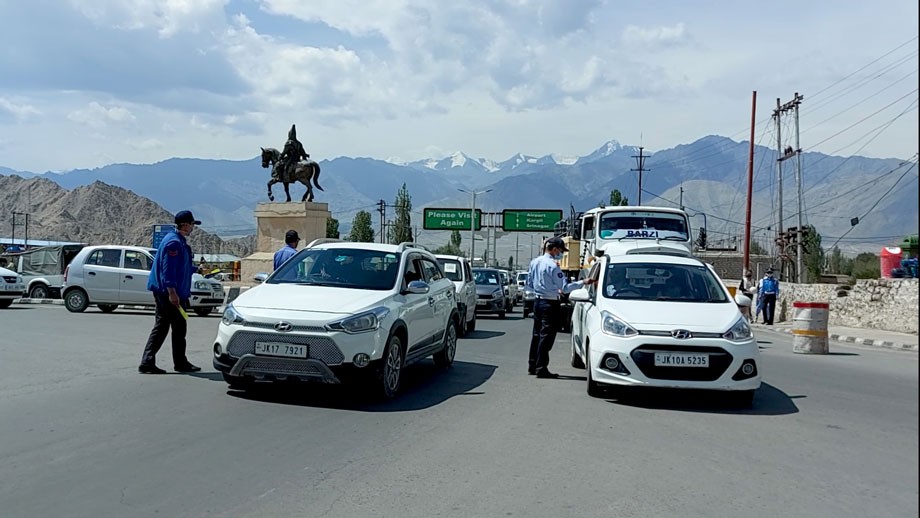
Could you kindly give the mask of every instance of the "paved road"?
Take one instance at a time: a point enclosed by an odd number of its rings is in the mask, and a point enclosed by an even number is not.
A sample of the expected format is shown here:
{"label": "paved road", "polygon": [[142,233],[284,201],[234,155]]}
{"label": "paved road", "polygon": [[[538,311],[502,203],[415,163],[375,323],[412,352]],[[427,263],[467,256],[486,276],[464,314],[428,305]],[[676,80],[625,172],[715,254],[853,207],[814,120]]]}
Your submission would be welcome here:
{"label": "paved road", "polygon": [[[551,364],[566,378],[542,381],[526,375],[525,359],[530,320],[483,318],[473,338],[461,340],[456,365],[442,374],[429,362],[409,367],[403,396],[387,404],[369,404],[346,390],[317,387],[300,394],[272,391],[250,396],[229,391],[210,366],[209,353],[218,318],[190,318],[191,359],[207,368],[198,375],[143,376],[135,373],[142,345],[153,319],[149,312],[71,314],[56,306],[19,306],[0,312],[0,515],[7,517],[64,516],[298,516],[321,517],[396,516],[414,517],[807,516],[917,516],[918,510],[918,361],[915,353],[836,346],[830,356],[792,355],[789,336],[761,331],[765,382],[751,410],[737,411],[701,395],[657,394],[614,401],[587,398],[583,373],[567,366],[567,335],[560,335]],[[168,350],[159,364],[171,367]]]}

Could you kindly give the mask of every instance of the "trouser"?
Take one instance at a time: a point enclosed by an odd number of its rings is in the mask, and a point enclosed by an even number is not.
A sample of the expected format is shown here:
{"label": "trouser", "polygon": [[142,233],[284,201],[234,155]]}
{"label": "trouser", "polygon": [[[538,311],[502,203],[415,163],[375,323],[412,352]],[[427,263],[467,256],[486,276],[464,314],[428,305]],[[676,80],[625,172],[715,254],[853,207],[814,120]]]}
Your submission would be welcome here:
{"label": "trouser", "polygon": [[[164,293],[154,293],[156,306],[155,313],[155,322],[147,341],[142,358],[141,365],[153,366],[156,362],[156,355],[165,341],[171,327],[171,339],[173,362],[175,367],[181,367],[189,364],[186,354],[186,345],[187,322],[175,305],[170,302],[168,294]],[[187,299],[181,299],[182,306],[187,309],[189,305]]]}
{"label": "trouser", "polygon": [[560,308],[560,301],[537,299],[534,302],[534,320],[528,365],[530,371],[538,371],[547,368],[549,361],[549,354],[555,341]]}
{"label": "trouser", "polygon": [[774,317],[776,301],[776,294],[770,293],[763,295],[763,305],[764,323],[770,325],[774,324]]}

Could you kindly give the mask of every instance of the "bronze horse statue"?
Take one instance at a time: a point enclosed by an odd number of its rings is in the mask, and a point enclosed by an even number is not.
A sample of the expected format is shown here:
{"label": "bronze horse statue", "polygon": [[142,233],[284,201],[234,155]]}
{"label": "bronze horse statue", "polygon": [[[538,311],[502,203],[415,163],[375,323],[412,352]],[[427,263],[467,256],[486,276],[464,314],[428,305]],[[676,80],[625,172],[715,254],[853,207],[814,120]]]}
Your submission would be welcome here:
{"label": "bronze horse statue", "polygon": [[303,160],[295,164],[294,170],[291,174],[288,182],[284,171],[281,171],[282,166],[279,161],[281,153],[276,148],[261,148],[262,168],[272,167],[272,177],[267,184],[269,201],[274,201],[272,186],[277,183],[283,183],[287,203],[291,201],[289,190],[289,184],[299,182],[306,186],[306,191],[301,201],[314,201],[314,196],[310,179],[318,190],[325,191],[317,181],[320,174],[320,167],[317,162],[310,160]]}

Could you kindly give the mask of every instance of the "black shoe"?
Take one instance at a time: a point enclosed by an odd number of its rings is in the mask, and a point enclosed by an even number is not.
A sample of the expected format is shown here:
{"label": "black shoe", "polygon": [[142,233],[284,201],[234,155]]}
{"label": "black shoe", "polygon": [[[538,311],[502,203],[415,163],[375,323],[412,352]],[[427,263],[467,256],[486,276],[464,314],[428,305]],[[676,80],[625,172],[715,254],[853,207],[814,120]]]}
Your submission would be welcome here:
{"label": "black shoe", "polygon": [[528,369],[528,375],[536,375],[536,373],[535,369]]}
{"label": "black shoe", "polygon": [[550,372],[548,369],[543,369],[536,372],[536,377],[542,379],[556,379],[559,377],[558,374]]}
{"label": "black shoe", "polygon": [[138,368],[139,373],[146,374],[166,374],[166,371],[157,367],[156,365],[140,365]]}
{"label": "black shoe", "polygon": [[184,373],[188,373],[201,371],[201,368],[190,363],[183,366],[178,366],[173,369],[177,372]]}

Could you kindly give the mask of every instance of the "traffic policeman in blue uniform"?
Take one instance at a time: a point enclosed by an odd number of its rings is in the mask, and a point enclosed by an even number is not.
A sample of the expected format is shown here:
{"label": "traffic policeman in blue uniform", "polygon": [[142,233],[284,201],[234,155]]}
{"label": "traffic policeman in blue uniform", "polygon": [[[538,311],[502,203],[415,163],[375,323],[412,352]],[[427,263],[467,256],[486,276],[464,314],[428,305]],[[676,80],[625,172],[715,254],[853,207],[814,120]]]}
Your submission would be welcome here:
{"label": "traffic policeman in blue uniform", "polygon": [[530,264],[526,283],[535,292],[533,330],[528,363],[528,373],[539,378],[557,378],[558,374],[548,371],[549,353],[553,346],[556,336],[558,323],[560,316],[562,295],[584,286],[594,284],[595,280],[590,278],[583,281],[569,282],[557,262],[568,249],[561,238],[553,237],[546,241],[543,255],[532,260]]}
{"label": "traffic policeman in blue uniform", "polygon": [[190,211],[184,210],[176,214],[174,219],[176,226],[175,231],[168,234],[161,242],[154,259],[154,263],[148,278],[147,289],[153,292],[155,303],[155,323],[148,338],[138,370],[144,374],[164,374],[164,370],[156,366],[155,358],[171,329],[172,354],[175,372],[196,372],[202,370],[187,360],[186,352],[187,314],[184,310],[189,308],[189,299],[191,295],[191,279],[195,269],[193,253],[186,239],[201,221],[197,220]]}

